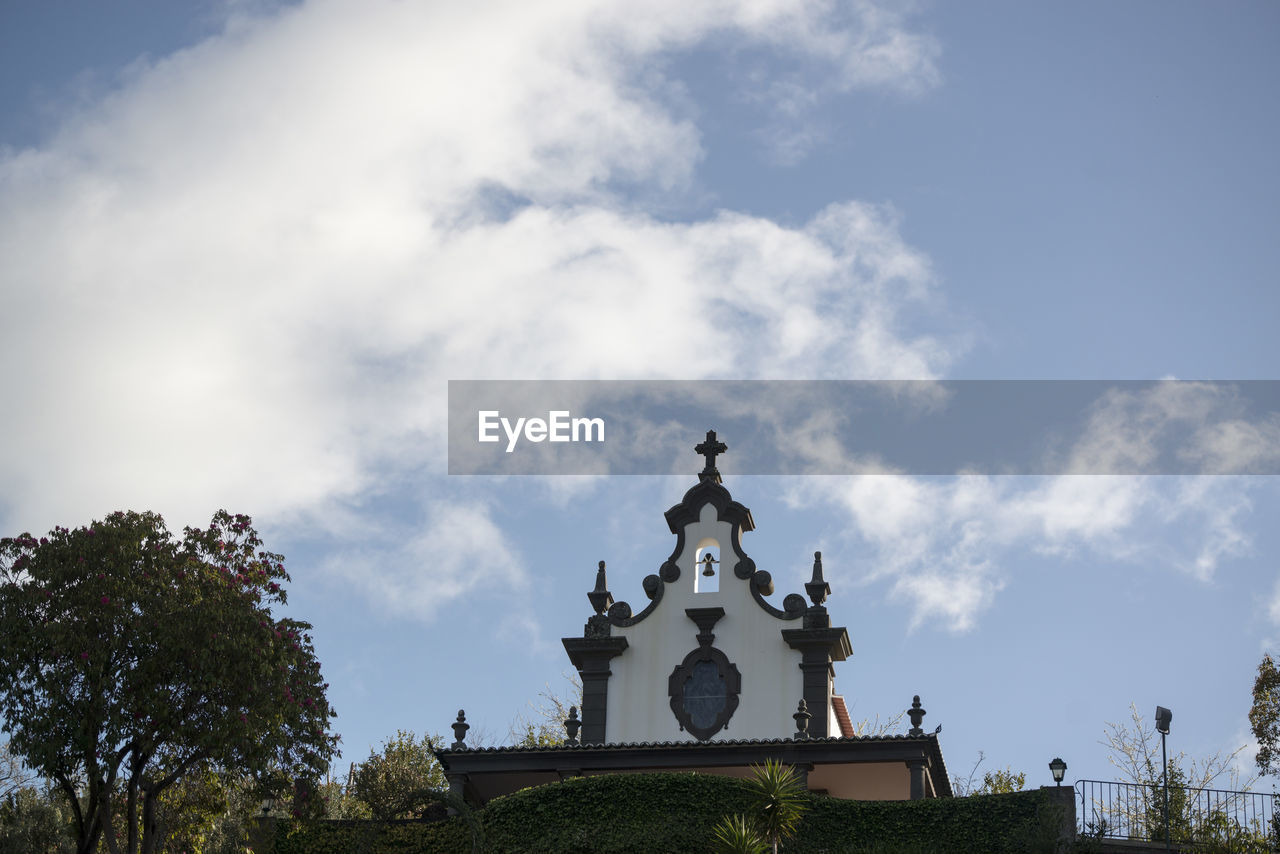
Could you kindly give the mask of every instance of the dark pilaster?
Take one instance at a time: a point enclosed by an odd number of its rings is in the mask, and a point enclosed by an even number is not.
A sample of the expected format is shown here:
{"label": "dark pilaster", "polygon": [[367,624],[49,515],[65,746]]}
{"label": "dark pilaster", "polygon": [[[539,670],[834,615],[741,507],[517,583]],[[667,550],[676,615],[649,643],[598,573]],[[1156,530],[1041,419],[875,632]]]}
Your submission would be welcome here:
{"label": "dark pilaster", "polygon": [[823,738],[829,735],[828,725],[830,712],[831,682],[833,675],[832,662],[844,660],[851,652],[847,631],[842,627],[785,629],[781,633],[788,645],[801,652],[802,658],[800,665],[803,674],[802,695],[808,710],[812,716],[807,730],[810,738]]}
{"label": "dark pilaster", "polygon": [[250,819],[248,831],[250,847],[251,851],[269,851],[273,849],[276,832],[277,818],[263,816]]}
{"label": "dark pilaster", "polygon": [[809,784],[808,782],[809,774],[815,766],[811,763],[798,762],[793,765],[794,770],[801,787],[805,790],[809,790]]}
{"label": "dark pilaster", "polygon": [[926,795],[926,760],[922,758],[909,760],[906,763],[909,771],[910,783],[909,796],[911,800],[925,799]]}
{"label": "dark pilaster", "polygon": [[448,815],[455,816],[460,813],[455,804],[465,802],[465,788],[468,777],[466,773],[454,772],[447,772],[446,777],[448,784],[448,794],[450,801],[447,807]]}
{"label": "dark pilaster", "polygon": [[1058,812],[1060,824],[1059,838],[1064,844],[1068,844],[1075,838],[1076,830],[1076,809],[1075,788],[1071,786],[1042,786],[1041,791],[1046,793],[1054,810]]}
{"label": "dark pilaster", "polygon": [[583,698],[581,714],[582,724],[580,739],[582,744],[605,744],[607,709],[607,689],[608,679],[611,674],[610,660],[623,652],[629,646],[626,637],[610,637],[564,638],[562,642],[572,663],[578,671],[582,682]]}

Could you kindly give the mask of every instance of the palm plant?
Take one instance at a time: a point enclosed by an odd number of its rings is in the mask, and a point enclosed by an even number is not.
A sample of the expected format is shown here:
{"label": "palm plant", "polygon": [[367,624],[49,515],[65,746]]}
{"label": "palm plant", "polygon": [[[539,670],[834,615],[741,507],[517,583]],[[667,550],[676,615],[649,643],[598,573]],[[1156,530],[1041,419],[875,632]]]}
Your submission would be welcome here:
{"label": "palm plant", "polygon": [[743,815],[726,815],[713,829],[713,849],[716,854],[765,854],[769,849],[768,845],[760,836],[754,824]]}
{"label": "palm plant", "polygon": [[763,766],[752,766],[753,775],[747,782],[754,796],[752,806],[756,827],[777,854],[779,843],[794,834],[804,813],[808,808],[805,792],[793,768],[770,758]]}

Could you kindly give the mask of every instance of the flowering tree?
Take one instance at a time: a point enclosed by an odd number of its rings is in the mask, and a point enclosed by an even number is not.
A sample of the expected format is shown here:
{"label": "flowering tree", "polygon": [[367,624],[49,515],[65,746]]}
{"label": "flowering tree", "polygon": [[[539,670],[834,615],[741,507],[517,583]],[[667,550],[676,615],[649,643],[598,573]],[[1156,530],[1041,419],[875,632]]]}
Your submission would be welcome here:
{"label": "flowering tree", "polygon": [[38,540],[28,534],[0,540],[0,713],[13,750],[33,769],[57,783],[75,816],[79,853],[91,852],[103,838],[111,852],[154,852],[161,841],[158,808],[162,794],[185,776],[210,766],[258,775],[282,771],[293,779],[313,780],[326,768],[338,741],[329,731],[331,713],[306,623],[272,617],[271,605],[285,603],[283,558],[266,551],[249,518],[219,511],[207,529],[187,528],[177,541],[156,513],[119,513],[75,530],[58,528]]}

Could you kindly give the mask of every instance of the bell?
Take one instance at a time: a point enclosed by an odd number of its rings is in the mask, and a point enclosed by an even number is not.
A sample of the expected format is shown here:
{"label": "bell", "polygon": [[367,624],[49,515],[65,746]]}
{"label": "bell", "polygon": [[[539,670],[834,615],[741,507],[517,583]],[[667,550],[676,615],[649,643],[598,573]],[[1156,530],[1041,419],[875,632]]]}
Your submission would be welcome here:
{"label": "bell", "polygon": [[704,569],[702,575],[706,577],[710,577],[715,575],[713,564],[714,561],[712,556],[709,552],[704,558]]}

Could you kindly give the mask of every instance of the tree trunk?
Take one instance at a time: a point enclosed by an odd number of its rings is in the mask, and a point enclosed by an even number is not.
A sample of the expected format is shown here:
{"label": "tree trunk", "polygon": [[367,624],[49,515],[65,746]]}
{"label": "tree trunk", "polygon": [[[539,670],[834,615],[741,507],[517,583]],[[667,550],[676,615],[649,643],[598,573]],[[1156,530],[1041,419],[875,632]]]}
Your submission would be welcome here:
{"label": "tree trunk", "polygon": [[107,845],[111,854],[120,854],[119,848],[112,825],[111,799],[109,792],[101,798],[101,806],[98,812],[99,817],[97,821],[100,831],[105,834]]}
{"label": "tree trunk", "polygon": [[156,791],[146,790],[144,794],[142,816],[143,832],[141,854],[154,854],[159,842],[158,823],[156,804],[158,799]]}
{"label": "tree trunk", "polygon": [[93,854],[97,850],[97,846],[101,833],[101,829],[99,824],[95,822],[90,825],[87,833],[82,835],[77,841],[77,854]]}
{"label": "tree trunk", "polygon": [[70,778],[61,774],[55,774],[55,779],[69,802],[75,823],[76,831],[76,846],[77,854],[92,854],[97,844],[99,835],[96,822],[96,813],[92,799],[92,789],[88,792],[89,802],[85,805],[90,808],[87,817],[81,806],[78,793]]}
{"label": "tree trunk", "polygon": [[138,850],[137,825],[136,819],[137,813],[137,803],[138,789],[135,775],[130,780],[127,797],[126,808],[127,823],[128,827],[127,834],[127,851],[132,854]]}

